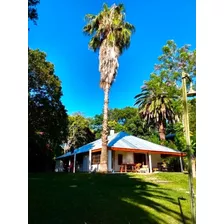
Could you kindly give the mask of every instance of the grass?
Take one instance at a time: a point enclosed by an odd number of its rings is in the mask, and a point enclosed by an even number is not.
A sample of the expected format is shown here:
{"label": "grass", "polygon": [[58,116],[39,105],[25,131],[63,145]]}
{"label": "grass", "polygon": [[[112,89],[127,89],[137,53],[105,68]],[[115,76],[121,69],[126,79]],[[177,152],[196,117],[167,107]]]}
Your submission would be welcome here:
{"label": "grass", "polygon": [[[47,173],[43,174],[29,174],[29,181],[28,204],[29,224],[58,224],[62,223],[87,224],[146,224],[160,223],[164,224],[185,223],[190,223],[190,197],[188,191],[188,175],[181,173],[175,173],[139,174],[98,174]],[[187,200],[178,200],[179,196]],[[180,214],[182,209],[183,217]]]}

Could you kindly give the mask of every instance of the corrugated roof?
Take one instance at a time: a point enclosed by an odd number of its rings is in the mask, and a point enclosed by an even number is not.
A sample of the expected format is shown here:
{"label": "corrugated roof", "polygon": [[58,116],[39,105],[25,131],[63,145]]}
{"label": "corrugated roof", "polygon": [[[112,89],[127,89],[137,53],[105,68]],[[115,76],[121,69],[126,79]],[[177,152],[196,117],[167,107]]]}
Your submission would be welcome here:
{"label": "corrugated roof", "polygon": [[59,159],[67,157],[72,156],[72,153],[70,152],[69,152],[65,153],[65,154],[58,157],[55,159]]}
{"label": "corrugated roof", "polygon": [[[164,146],[153,143],[137,137],[130,135],[125,132],[120,132],[115,134],[108,136],[108,147],[116,148],[133,149],[145,150],[155,152],[174,153],[181,153],[181,152]],[[103,140],[99,139],[95,141],[85,145],[75,150],[73,154],[68,154],[68,153],[62,156],[55,158],[58,159],[62,158],[76,154],[87,152],[90,150],[100,149],[102,146],[102,141]]]}
{"label": "corrugated roof", "polygon": [[148,141],[128,134],[124,132],[119,132],[113,139],[113,140],[108,143],[108,146],[114,148],[112,147],[121,148],[134,149],[138,149],[150,151],[157,151],[162,152],[181,153],[181,152],[164,146],[153,143]]}

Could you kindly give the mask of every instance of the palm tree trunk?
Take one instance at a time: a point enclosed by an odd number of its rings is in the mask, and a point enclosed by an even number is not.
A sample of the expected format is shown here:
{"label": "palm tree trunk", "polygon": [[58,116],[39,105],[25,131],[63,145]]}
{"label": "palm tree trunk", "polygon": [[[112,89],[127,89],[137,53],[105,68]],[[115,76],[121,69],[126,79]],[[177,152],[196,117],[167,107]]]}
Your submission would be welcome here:
{"label": "palm tree trunk", "polygon": [[159,125],[159,132],[160,140],[163,141],[165,140],[165,128],[163,123],[162,121]]}
{"label": "palm tree trunk", "polygon": [[110,87],[108,83],[105,85],[104,92],[104,105],[103,122],[102,139],[102,147],[100,159],[100,167],[99,171],[104,173],[108,171],[107,158],[107,152],[108,134],[108,111],[109,95],[109,91]]}

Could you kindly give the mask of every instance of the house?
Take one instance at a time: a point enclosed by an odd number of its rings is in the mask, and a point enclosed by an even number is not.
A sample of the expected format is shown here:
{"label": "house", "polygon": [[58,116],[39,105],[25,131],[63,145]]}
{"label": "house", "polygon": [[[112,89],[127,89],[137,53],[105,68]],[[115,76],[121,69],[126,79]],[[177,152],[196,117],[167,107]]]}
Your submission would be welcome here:
{"label": "house", "polygon": [[[185,154],[185,153],[160,145],[156,144],[134,136],[130,135],[125,132],[120,132],[115,134],[111,133],[108,137],[108,171],[120,172],[123,167],[125,171],[135,164],[141,163],[143,165],[148,165],[149,172],[153,172],[163,160],[161,155],[175,156],[180,158],[180,165],[181,171],[183,171],[182,158]],[[77,165],[73,167],[73,172],[79,171],[84,172],[90,172],[99,170],[100,162],[100,156],[102,144],[102,140],[98,139],[77,149],[75,149],[73,153],[69,152],[61,156],[56,158],[56,168],[60,160],[67,160],[69,167],[72,163]]]}

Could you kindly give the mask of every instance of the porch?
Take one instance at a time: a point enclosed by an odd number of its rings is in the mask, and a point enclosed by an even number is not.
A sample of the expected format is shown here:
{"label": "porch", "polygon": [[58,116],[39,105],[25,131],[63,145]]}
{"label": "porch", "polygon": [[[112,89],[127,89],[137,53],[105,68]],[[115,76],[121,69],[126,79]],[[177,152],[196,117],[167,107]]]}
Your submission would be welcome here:
{"label": "porch", "polygon": [[[158,154],[152,153],[139,152],[112,150],[108,150],[108,172],[120,172],[122,173],[127,172],[150,173],[157,171],[170,171],[166,164],[163,160],[162,154],[156,153]],[[79,163],[76,163],[76,167],[77,171],[84,172],[95,172],[99,171],[100,165],[100,158],[101,150],[94,151],[96,152],[90,150],[88,154],[86,153],[82,155],[82,160],[80,157],[81,155],[79,154]],[[179,156],[180,170],[182,173],[183,169],[182,158]]]}
{"label": "porch", "polygon": [[[181,158],[187,154],[161,145],[156,144],[134,136],[128,134],[124,132],[119,132],[119,133],[108,136],[108,172],[148,172],[152,173],[154,171],[169,171],[168,168],[163,162],[163,155],[179,157],[179,163],[177,159],[179,169],[182,173],[183,169],[182,160]],[[56,158],[56,160],[60,160],[65,158],[69,158],[70,162],[69,163],[72,171],[72,163],[74,164],[73,171],[74,172],[78,171],[83,172],[90,172],[99,171],[100,165],[100,156],[102,145],[102,141],[103,140],[99,139],[95,141],[87,144],[77,149],[72,153],[70,152]]]}

